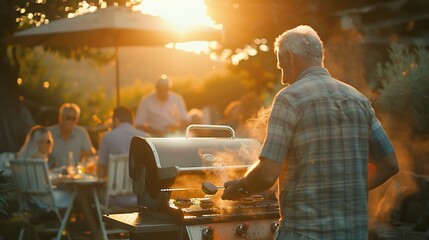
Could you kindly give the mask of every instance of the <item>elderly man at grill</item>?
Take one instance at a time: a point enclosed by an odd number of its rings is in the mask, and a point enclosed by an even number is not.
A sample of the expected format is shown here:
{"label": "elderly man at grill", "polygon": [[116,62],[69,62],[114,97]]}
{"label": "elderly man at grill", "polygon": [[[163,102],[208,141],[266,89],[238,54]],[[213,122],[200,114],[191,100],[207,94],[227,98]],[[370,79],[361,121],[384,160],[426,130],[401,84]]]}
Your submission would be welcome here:
{"label": "elderly man at grill", "polygon": [[166,75],[162,75],[160,79],[157,80],[155,93],[153,93],[142,99],[136,112],[135,125],[140,129],[156,137],[163,137],[174,132],[185,129],[183,128],[190,123],[190,118],[187,113],[187,109],[183,97],[175,93],[170,90],[171,86],[169,79],[167,79]]}
{"label": "elderly man at grill", "polygon": [[72,164],[76,165],[83,159],[88,156],[94,155],[96,151],[92,144],[91,140],[87,131],[84,127],[77,125],[80,115],[81,110],[80,110],[79,106],[73,103],[64,103],[59,110],[59,123],[48,128],[52,133],[53,138],[55,143],[50,158],[50,167],[60,167]]}
{"label": "elderly man at grill", "polygon": [[[333,78],[323,64],[324,53],[322,42],[316,32],[309,26],[300,26],[282,33],[275,41],[275,52],[277,56],[277,64],[282,73],[282,83],[287,86],[278,92],[273,102],[265,138],[259,158],[254,168],[243,178],[226,182],[222,199],[236,200],[249,194],[260,192],[270,188],[278,179],[278,192],[281,217],[275,239],[368,239],[368,191],[377,187],[399,171],[397,160],[393,146],[380,123],[377,119],[368,99],[354,88]],[[368,163],[373,165],[375,170],[368,175]]]}

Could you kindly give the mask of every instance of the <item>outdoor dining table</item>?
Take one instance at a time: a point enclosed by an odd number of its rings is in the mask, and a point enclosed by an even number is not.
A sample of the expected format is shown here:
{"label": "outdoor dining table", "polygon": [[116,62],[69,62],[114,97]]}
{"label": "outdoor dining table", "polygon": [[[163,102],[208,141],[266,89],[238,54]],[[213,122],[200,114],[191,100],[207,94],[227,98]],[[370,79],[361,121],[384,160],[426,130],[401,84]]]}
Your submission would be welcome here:
{"label": "outdoor dining table", "polygon": [[[99,239],[101,235],[104,239],[108,239],[106,231],[104,224],[102,220],[102,215],[100,202],[98,197],[97,190],[98,189],[103,186],[106,182],[104,179],[100,179],[91,174],[77,174],[73,175],[54,175],[54,177],[51,176],[52,183],[59,188],[70,189],[73,191],[71,202],[70,204],[74,204],[75,200],[79,203],[85,220],[89,225],[91,232],[95,239]],[[95,215],[91,207],[93,203],[95,207],[96,213]]]}

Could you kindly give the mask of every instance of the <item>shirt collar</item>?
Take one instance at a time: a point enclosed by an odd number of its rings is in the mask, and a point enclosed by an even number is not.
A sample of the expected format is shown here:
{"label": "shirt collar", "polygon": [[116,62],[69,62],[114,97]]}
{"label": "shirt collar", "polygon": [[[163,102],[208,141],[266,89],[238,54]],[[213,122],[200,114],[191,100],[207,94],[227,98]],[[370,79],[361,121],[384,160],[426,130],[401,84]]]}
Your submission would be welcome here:
{"label": "shirt collar", "polygon": [[[63,139],[62,135],[61,134],[60,126],[58,124],[58,130],[56,134],[59,139]],[[77,126],[73,127],[72,132],[71,130],[70,138],[73,138],[75,135],[76,130],[77,132],[76,127]]]}
{"label": "shirt collar", "polygon": [[330,75],[329,71],[325,68],[320,66],[314,66],[316,67],[311,67],[306,69],[300,74],[295,82],[299,82],[298,81],[307,77],[310,75],[325,75],[330,76]]}
{"label": "shirt collar", "polygon": [[128,128],[133,126],[129,123],[127,122],[123,122],[119,124],[116,128]]}

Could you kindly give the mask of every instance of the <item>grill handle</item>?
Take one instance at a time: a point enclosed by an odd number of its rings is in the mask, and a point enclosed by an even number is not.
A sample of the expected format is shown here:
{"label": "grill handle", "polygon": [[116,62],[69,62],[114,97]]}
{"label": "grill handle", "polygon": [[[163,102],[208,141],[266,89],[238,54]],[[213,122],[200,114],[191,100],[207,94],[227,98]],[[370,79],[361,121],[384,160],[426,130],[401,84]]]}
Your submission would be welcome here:
{"label": "grill handle", "polygon": [[231,134],[231,138],[235,138],[236,137],[234,129],[232,127],[225,125],[216,125],[198,124],[190,124],[186,129],[186,138],[189,138],[189,133],[191,129],[211,130],[229,131]]}
{"label": "grill handle", "polygon": [[221,165],[223,166],[212,166],[194,167],[177,167],[179,173],[188,173],[206,171],[212,171],[233,170],[246,170],[251,167],[251,165],[247,165],[229,166],[225,166]]}

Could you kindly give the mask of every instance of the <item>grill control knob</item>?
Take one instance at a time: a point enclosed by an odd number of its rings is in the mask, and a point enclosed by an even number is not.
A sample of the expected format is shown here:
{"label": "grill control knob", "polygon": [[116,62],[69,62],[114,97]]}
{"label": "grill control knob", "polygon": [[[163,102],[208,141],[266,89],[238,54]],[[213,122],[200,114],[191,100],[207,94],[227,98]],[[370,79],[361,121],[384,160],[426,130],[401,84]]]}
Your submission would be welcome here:
{"label": "grill control knob", "polygon": [[241,237],[244,238],[246,237],[249,226],[248,222],[243,224],[239,224],[235,229],[236,236],[237,235]]}
{"label": "grill control knob", "polygon": [[209,226],[203,228],[202,231],[202,239],[205,240],[213,240],[214,238],[214,230],[215,230],[213,226],[209,225]]}
{"label": "grill control knob", "polygon": [[279,225],[280,224],[276,221],[275,221],[271,223],[270,228],[271,231],[274,232],[276,231]]}

